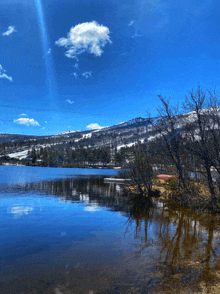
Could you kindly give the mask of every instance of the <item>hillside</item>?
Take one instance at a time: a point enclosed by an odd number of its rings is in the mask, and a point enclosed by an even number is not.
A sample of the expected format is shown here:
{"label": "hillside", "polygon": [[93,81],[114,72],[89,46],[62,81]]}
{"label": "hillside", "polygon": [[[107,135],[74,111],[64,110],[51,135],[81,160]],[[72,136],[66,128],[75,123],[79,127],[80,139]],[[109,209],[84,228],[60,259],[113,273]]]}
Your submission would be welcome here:
{"label": "hillside", "polygon": [[146,119],[142,118],[138,118],[112,126],[101,129],[84,131],[66,131],[56,135],[48,136],[27,136],[16,134],[0,134],[0,157],[6,156],[17,159],[24,159],[33,148],[37,149],[44,148],[50,148],[54,146],[59,146],[60,149],[67,148],[74,150],[82,148],[91,148],[110,147],[115,146],[118,150],[123,147],[135,145],[139,141],[143,142],[146,137]]}
{"label": "hillside", "polygon": [[[48,162],[44,164],[55,166],[61,164],[69,164],[73,158],[77,162],[74,158],[81,158],[81,162],[89,162],[89,157],[94,165],[100,161],[103,162],[103,158],[100,158],[98,153],[107,153],[104,155],[105,163],[112,162],[116,153],[118,154],[123,153],[125,148],[130,148],[136,145],[147,144],[147,137],[149,143],[159,136],[157,126],[162,120],[160,117],[149,119],[139,117],[126,122],[123,122],[116,125],[94,130],[79,131],[74,131],[68,130],[56,135],[48,136],[28,136],[16,134],[0,134],[0,158],[2,162],[6,162],[10,161],[19,162],[23,164],[26,162],[35,163]],[[184,130],[182,130],[188,121],[191,123],[196,119],[195,112],[190,112],[183,115],[177,116],[175,120],[175,129],[180,131],[184,136]],[[165,116],[162,121],[166,122],[166,118]],[[209,109],[202,111],[205,113]]]}

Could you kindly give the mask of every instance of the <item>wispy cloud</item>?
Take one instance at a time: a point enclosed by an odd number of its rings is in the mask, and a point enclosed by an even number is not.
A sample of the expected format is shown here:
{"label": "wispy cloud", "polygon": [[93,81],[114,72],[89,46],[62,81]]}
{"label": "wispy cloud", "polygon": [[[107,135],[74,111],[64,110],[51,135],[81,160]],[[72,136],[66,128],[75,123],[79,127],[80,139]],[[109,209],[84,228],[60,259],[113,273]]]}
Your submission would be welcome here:
{"label": "wispy cloud", "polygon": [[135,34],[131,37],[134,38],[141,37],[141,35],[139,34]]}
{"label": "wispy cloud", "polygon": [[46,124],[49,122],[45,121]]}
{"label": "wispy cloud", "polygon": [[131,22],[127,25],[129,26],[132,26],[134,22],[134,20],[130,21]]}
{"label": "wispy cloud", "polygon": [[18,116],[28,116],[24,113],[23,113]]}
{"label": "wispy cloud", "polygon": [[97,123],[92,123],[90,124],[85,128],[89,129],[93,129],[91,130],[106,128],[101,126]]}
{"label": "wispy cloud", "polygon": [[67,99],[64,101],[72,105],[73,104],[76,102],[69,100],[71,99]]}
{"label": "wispy cloud", "polygon": [[61,38],[55,42],[57,46],[62,46],[68,49],[64,55],[69,58],[74,58],[78,60],[77,56],[83,53],[83,52],[87,52],[95,55],[96,56],[101,56],[103,52],[102,48],[108,43],[112,43],[109,36],[110,31],[109,31],[108,27],[103,26],[98,24],[98,23],[94,21],[92,22],[86,22],[81,24],[75,25],[77,26],[71,28],[69,34],[68,32],[67,38]]}
{"label": "wispy cloud", "polygon": [[125,52],[121,54],[119,55],[121,56],[128,56],[130,55],[126,52]]}
{"label": "wispy cloud", "polygon": [[48,57],[50,55],[51,55],[52,50],[51,49],[50,47],[45,54],[44,56],[43,54],[43,57],[44,59]]}
{"label": "wispy cloud", "polygon": [[10,35],[14,32],[16,32],[15,27],[16,26],[9,26],[6,32],[2,33],[3,36],[9,36]]}
{"label": "wispy cloud", "polygon": [[76,78],[78,77],[78,75],[75,71],[74,73],[71,74]]}
{"label": "wispy cloud", "polygon": [[86,72],[85,72],[81,75],[87,79],[91,77],[92,75],[92,71],[88,71]]}
{"label": "wispy cloud", "polygon": [[6,73],[5,75],[6,69],[5,71],[0,63],[0,78],[4,78],[7,79],[12,82],[13,81],[12,77],[7,75]]}
{"label": "wispy cloud", "polygon": [[28,126],[40,126],[38,122],[32,118],[33,119],[23,117],[22,118],[16,119],[14,119],[14,123],[15,123]]}
{"label": "wispy cloud", "polygon": [[79,64],[77,63],[75,63],[74,66],[74,68],[78,69],[79,68]]}

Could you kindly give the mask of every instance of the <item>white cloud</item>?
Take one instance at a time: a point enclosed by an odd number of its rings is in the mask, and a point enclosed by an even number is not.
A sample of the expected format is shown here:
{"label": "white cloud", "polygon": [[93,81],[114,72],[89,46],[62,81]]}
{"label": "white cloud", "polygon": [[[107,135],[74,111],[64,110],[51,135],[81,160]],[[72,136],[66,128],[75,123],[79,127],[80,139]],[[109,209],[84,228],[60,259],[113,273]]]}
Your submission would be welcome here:
{"label": "white cloud", "polygon": [[31,125],[32,126],[40,126],[39,123],[32,118],[33,119],[27,118],[23,118],[25,117],[17,119],[15,120],[14,118],[14,122],[18,124],[29,126]]}
{"label": "white cloud", "polygon": [[40,128],[43,130],[46,128],[44,127]]}
{"label": "white cloud", "polygon": [[109,36],[109,28],[99,24],[94,21],[92,22],[86,22],[81,24],[75,25],[77,26],[71,28],[69,34],[68,32],[67,38],[61,38],[55,42],[58,46],[63,46],[68,49],[64,55],[69,58],[73,58],[77,59],[77,55],[83,54],[81,53],[86,52],[96,55],[94,56],[101,56],[103,52],[102,48],[108,43],[112,43]]}
{"label": "white cloud", "polygon": [[12,82],[13,81],[12,77],[7,75],[6,73],[5,75],[6,69],[5,71],[0,63],[0,78],[5,78]]}
{"label": "white cloud", "polygon": [[93,123],[89,124],[86,128],[88,129],[92,129],[92,130],[105,128],[106,127],[102,127],[97,123]]}
{"label": "white cloud", "polygon": [[18,116],[28,116],[24,113],[23,113]]}
{"label": "white cloud", "polygon": [[0,74],[0,78],[5,78],[12,82],[13,81],[12,77],[11,77],[6,74]]}
{"label": "white cloud", "polygon": [[51,53],[51,48],[49,48],[47,52],[48,55],[52,54]]}
{"label": "white cloud", "polygon": [[79,68],[79,64],[77,63],[75,63],[74,66],[77,70]]}
{"label": "white cloud", "polygon": [[[68,39],[62,37],[63,38],[61,38],[57,41],[54,43],[57,44],[59,46],[66,46],[70,45],[70,42],[68,42]],[[70,34],[69,32],[68,34],[68,38],[71,36],[69,36]],[[72,27],[71,30],[73,29]]]}
{"label": "white cloud", "polygon": [[13,32],[17,32],[16,31],[14,26],[9,26],[6,32],[2,33],[3,36],[8,36],[12,34]]}
{"label": "white cloud", "polygon": [[67,99],[64,101],[70,104],[74,104],[76,102],[69,100],[71,99]]}
{"label": "white cloud", "polygon": [[134,21],[133,19],[128,25],[129,26],[133,25]]}
{"label": "white cloud", "polygon": [[91,77],[92,75],[92,71],[88,71],[90,72],[86,72],[81,75],[87,79]]}

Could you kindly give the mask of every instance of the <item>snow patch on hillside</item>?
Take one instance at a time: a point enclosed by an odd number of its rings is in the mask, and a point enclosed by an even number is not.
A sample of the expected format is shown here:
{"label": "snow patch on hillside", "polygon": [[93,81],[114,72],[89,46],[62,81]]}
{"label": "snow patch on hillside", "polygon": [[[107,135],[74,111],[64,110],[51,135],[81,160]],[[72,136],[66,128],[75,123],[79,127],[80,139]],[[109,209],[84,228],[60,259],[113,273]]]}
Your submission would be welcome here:
{"label": "snow patch on hillside", "polygon": [[28,150],[23,151],[9,154],[7,155],[11,158],[15,158],[20,160],[26,158],[28,154]]}
{"label": "snow patch on hillside", "polygon": [[83,132],[80,130],[73,131],[69,130],[67,131],[65,131],[56,135],[57,136],[63,135],[70,134],[78,132]]}

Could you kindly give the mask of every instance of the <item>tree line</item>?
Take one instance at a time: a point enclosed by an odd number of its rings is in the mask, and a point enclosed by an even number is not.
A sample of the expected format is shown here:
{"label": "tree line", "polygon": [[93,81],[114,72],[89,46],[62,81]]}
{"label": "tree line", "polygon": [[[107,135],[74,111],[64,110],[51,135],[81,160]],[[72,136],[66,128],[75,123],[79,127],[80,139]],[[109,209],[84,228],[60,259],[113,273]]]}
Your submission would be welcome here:
{"label": "tree line", "polygon": [[60,146],[48,146],[35,149],[37,148],[33,148],[28,154],[28,158],[31,160],[26,165],[31,165],[33,164],[43,166],[55,167],[59,166],[74,167],[90,165],[93,166],[98,165],[105,166],[110,162],[111,158],[110,152],[110,148],[106,147],[99,148],[95,149],[87,148],[76,149],[76,150],[69,148],[60,148]]}

